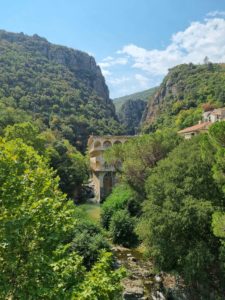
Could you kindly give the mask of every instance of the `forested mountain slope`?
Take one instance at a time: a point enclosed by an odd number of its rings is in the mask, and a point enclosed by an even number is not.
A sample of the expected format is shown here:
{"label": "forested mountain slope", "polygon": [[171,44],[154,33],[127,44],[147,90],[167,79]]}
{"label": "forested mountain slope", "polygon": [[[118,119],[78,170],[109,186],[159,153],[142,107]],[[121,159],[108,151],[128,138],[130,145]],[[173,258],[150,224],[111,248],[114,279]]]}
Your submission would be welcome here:
{"label": "forested mountain slope", "polygon": [[59,135],[67,139],[81,150],[85,149],[87,138],[91,133],[98,134],[116,134],[120,133],[120,127],[117,120],[113,103],[109,98],[109,93],[100,69],[96,64],[94,58],[83,52],[65,47],[51,44],[47,40],[36,35],[28,36],[22,33],[16,34],[0,30],[0,105],[1,109],[0,118],[0,130],[2,131],[5,126],[26,120],[36,120],[37,123],[44,128],[50,128]]}
{"label": "forested mountain slope", "polygon": [[205,103],[214,107],[222,107],[225,103],[225,65],[208,63],[203,65],[190,64],[179,65],[171,69],[154,95],[149,102],[146,110],[143,116],[143,122],[142,126],[144,131],[148,132],[156,130],[157,128],[172,127],[179,129],[195,124],[201,118],[202,110],[202,104]]}
{"label": "forested mountain slope", "polygon": [[124,127],[127,134],[132,135],[138,133],[140,122],[142,118],[143,113],[147,105],[147,102],[143,100],[139,99],[134,100],[130,99],[125,102],[120,109],[119,113],[118,111],[118,116],[119,120]]}
{"label": "forested mountain slope", "polygon": [[157,87],[155,87],[143,91],[117,98],[113,99],[113,102],[115,106],[117,112],[119,112],[121,109],[122,105],[126,103],[126,102],[130,100],[134,101],[138,100],[142,100],[146,102],[148,102],[149,98],[150,97],[154,94],[157,89]]}
{"label": "forested mountain slope", "polygon": [[140,123],[147,104],[150,99],[154,94],[156,92],[157,88],[156,89],[155,87],[150,89],[122,97],[114,99],[113,102],[114,103],[119,120],[124,127],[125,129],[126,134],[132,135],[137,133],[138,132]]}

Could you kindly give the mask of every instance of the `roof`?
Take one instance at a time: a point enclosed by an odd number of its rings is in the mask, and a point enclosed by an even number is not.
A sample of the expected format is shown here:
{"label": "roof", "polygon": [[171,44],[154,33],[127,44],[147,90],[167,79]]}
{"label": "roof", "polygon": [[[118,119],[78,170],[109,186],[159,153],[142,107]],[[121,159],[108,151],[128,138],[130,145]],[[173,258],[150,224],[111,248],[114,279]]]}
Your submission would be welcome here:
{"label": "roof", "polygon": [[207,127],[213,123],[210,122],[204,122],[190,127],[188,127],[184,129],[179,131],[178,133],[182,133],[197,132],[207,128]]}
{"label": "roof", "polygon": [[218,108],[220,109],[215,109],[210,113],[213,115],[223,115],[225,113],[225,109],[223,108]]}

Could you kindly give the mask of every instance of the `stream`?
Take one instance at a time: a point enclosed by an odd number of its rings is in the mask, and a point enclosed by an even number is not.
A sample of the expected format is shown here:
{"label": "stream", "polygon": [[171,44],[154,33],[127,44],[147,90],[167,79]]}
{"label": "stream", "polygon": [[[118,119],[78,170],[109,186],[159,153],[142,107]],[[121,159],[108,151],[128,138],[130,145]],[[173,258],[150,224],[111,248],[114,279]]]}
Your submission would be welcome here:
{"label": "stream", "polygon": [[153,271],[153,266],[151,262],[147,260],[145,260],[143,254],[137,249],[130,249],[119,246],[114,246],[113,249],[117,262],[118,266],[124,266],[127,270],[127,278],[124,279],[122,283],[124,288],[123,297],[124,300],[142,300],[146,299],[162,300],[166,299],[161,291],[162,287],[162,278],[160,275],[156,275]]}
{"label": "stream", "polygon": [[[116,262],[116,267],[122,266],[126,268],[127,272],[127,277],[122,281],[123,289],[123,300],[187,300],[183,287],[182,282],[178,282],[178,281],[175,277],[165,273],[155,273],[152,262],[148,259],[145,258],[140,248],[136,248],[132,249],[116,245],[112,245],[112,250],[114,254]],[[100,217],[100,205],[92,204],[81,204],[80,207],[87,213],[91,220],[95,222],[99,223]]]}

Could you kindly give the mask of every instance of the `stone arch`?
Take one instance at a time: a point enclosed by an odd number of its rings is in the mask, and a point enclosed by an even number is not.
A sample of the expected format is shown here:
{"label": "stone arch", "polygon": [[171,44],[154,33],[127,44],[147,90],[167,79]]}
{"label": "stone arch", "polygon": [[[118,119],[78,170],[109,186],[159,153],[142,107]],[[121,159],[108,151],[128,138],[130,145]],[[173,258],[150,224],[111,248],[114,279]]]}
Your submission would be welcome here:
{"label": "stone arch", "polygon": [[103,142],[103,147],[106,149],[112,146],[112,143],[108,140],[107,140]]}
{"label": "stone arch", "polygon": [[97,140],[96,142],[95,140],[94,147],[96,148],[101,147],[101,142]]}
{"label": "stone arch", "polygon": [[113,143],[116,144],[122,144],[122,142],[118,140],[117,140]]}
{"label": "stone arch", "polygon": [[113,185],[113,176],[111,172],[108,172],[104,175],[103,180],[103,184],[104,194],[104,198],[105,198],[111,193]]}

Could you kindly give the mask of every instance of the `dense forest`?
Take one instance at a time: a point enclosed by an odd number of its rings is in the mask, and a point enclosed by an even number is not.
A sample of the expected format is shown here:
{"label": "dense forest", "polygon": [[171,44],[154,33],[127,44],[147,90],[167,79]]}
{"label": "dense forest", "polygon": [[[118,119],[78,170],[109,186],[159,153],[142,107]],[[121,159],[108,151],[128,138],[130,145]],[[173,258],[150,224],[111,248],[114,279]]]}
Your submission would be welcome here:
{"label": "dense forest", "polygon": [[126,274],[123,268],[115,269],[109,243],[105,237],[102,228],[90,219],[85,211],[75,206],[71,199],[81,199],[81,187],[88,179],[88,165],[84,154],[89,134],[117,133],[121,130],[103,77],[93,58],[83,52],[52,44],[36,35],[30,37],[23,34],[16,34],[0,31],[0,183],[0,299],[119,299],[121,292],[120,280]]}
{"label": "dense forest", "polygon": [[[109,97],[109,93],[100,69],[96,64],[94,58],[83,52],[65,47],[52,44],[37,35],[31,36],[0,31],[0,134],[3,135],[5,128],[22,122],[27,124],[18,125],[13,132],[14,138],[21,138],[25,141],[29,141],[30,145],[36,147],[31,140],[38,135],[42,148],[46,148],[50,163],[60,177],[60,188],[72,198],[80,193],[80,185],[88,176],[88,170],[85,159],[78,151],[85,152],[88,138],[90,134],[118,134],[122,132],[116,115],[114,106]],[[35,149],[41,153],[41,149]]]}
{"label": "dense forest", "polygon": [[94,58],[83,52],[65,47],[52,44],[36,35],[31,37],[23,34],[17,34],[0,31],[0,103],[1,107],[0,124],[1,133],[5,126],[24,121],[35,121],[42,131],[48,128],[56,135],[66,139],[80,150],[85,151],[87,139],[91,133],[96,134],[116,134],[120,133],[120,127],[118,123],[113,104],[109,97],[108,89],[101,73],[100,69],[96,64]]}
{"label": "dense forest", "polygon": [[[185,285],[183,293],[187,299],[224,299],[225,276],[224,272],[225,260],[224,236],[225,216],[224,212],[225,202],[224,188],[225,146],[225,122],[218,122],[211,126],[208,134],[203,134],[195,137],[190,140],[184,140],[173,131],[169,130],[158,131],[149,135],[143,135],[132,139],[124,145],[117,145],[108,150],[105,156],[108,163],[115,164],[119,161],[123,161],[122,168],[118,169],[119,183],[103,204],[101,219],[102,225],[109,233],[114,243],[129,247],[134,247],[140,243],[144,244],[147,257],[154,262],[155,272],[163,271],[181,277]],[[168,299],[182,299],[171,294],[171,290]]]}

